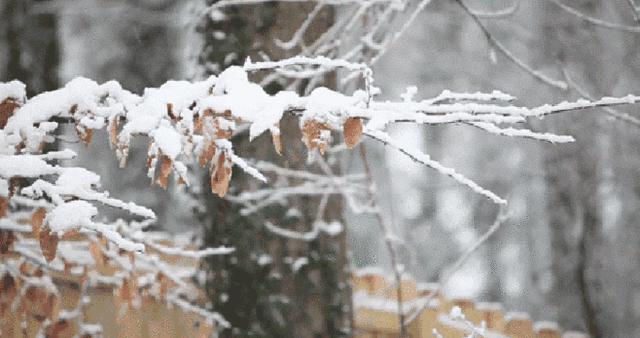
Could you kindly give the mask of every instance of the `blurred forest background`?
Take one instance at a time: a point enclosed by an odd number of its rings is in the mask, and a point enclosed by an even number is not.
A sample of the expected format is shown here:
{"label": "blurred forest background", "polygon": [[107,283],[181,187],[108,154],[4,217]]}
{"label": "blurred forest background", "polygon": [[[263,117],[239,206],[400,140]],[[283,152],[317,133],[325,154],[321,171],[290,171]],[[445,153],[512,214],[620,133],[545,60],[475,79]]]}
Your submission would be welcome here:
{"label": "blurred forest background", "polygon": [[[637,124],[616,119],[602,111],[591,110],[535,121],[537,129],[574,135],[577,143],[554,145],[519,139],[505,139],[456,125],[443,127],[405,126],[393,130],[394,137],[415,144],[417,139],[428,154],[510,200],[508,221],[452,277],[445,290],[450,294],[503,303],[507,308],[530,312],[535,318],[557,320],[564,328],[584,330],[601,337],[640,337],[640,303],[640,207],[640,130]],[[385,98],[398,97],[410,84],[419,87],[418,98],[433,97],[445,89],[462,92],[500,90],[518,97],[520,104],[531,106],[579,98],[638,94],[640,87],[640,33],[599,27],[565,11],[552,1],[521,1],[515,13],[483,20],[494,36],[532,67],[561,78],[567,74],[577,86],[564,92],[544,85],[499,55],[495,60],[484,34],[454,1],[438,0],[429,4],[401,39],[374,66],[375,79]],[[115,78],[126,88],[139,94],[146,87],[157,86],[169,79],[191,79],[198,76],[198,46],[193,38],[198,21],[196,1],[158,0],[1,0],[0,5],[0,81],[21,79],[32,94],[56,88],[79,75],[101,82]],[[492,225],[498,211],[489,201],[394,152],[371,147],[374,175],[387,219],[402,242],[399,257],[407,272],[420,281],[436,281],[456,259]],[[102,185],[115,196],[151,207],[159,214],[158,227],[171,232],[200,231],[208,226],[200,215],[211,211],[181,193],[149,186],[143,170],[120,171],[105,142],[95,142],[87,149],[77,146],[83,166],[102,175]],[[351,268],[377,266],[388,271],[388,255],[373,217],[354,216],[345,209],[346,238]],[[627,0],[573,0],[563,2],[582,12],[605,21],[636,25]],[[465,1],[470,7],[490,11],[512,6],[513,0]],[[361,172],[356,151],[341,158],[343,172]],[[211,37],[220,41],[220,54],[242,41],[227,32]],[[130,154],[131,168],[142,168],[147,150],[141,145]],[[221,59],[222,66],[242,62],[242,53]],[[282,25],[280,39],[288,39],[287,25],[277,20],[269,25]],[[622,112],[640,118],[636,107],[627,107]]]}

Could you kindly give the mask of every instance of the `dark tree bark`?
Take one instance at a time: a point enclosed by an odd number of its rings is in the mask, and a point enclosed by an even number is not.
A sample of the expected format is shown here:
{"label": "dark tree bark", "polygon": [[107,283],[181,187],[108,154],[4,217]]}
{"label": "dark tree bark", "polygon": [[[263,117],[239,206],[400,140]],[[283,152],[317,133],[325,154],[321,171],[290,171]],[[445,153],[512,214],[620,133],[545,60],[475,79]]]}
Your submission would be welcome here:
{"label": "dark tree bark", "polygon": [[[287,229],[306,232],[312,228],[319,199],[302,197],[287,204],[267,208],[258,213],[242,216],[239,206],[210,193],[208,173],[204,175],[200,199],[206,207],[201,219],[205,225],[205,246],[227,245],[237,249],[232,255],[210,258],[205,262],[208,273],[207,289],[213,304],[213,309],[220,312],[234,327],[221,333],[225,337],[335,337],[347,335],[350,322],[348,282],[346,270],[345,232],[334,238],[322,233],[316,240],[308,242],[285,239],[266,230],[264,225],[267,220]],[[241,64],[247,56],[258,59],[257,51],[264,51],[274,60],[288,55],[273,45],[274,38],[287,39],[303,21],[312,7],[299,4],[268,4],[254,7],[232,8],[225,11],[226,20],[214,22],[207,14],[197,28],[205,43],[197,61],[206,73],[216,72],[232,64]],[[282,156],[275,155],[269,135],[264,135],[249,143],[247,134],[239,135],[234,141],[234,149],[240,156],[271,161],[281,166],[296,169],[311,169],[305,162],[307,155],[302,143],[298,123],[293,117],[287,117],[281,124],[284,150]],[[258,182],[235,168],[229,194],[257,188]],[[341,201],[332,197],[325,215],[326,219],[341,219]],[[310,34],[318,34],[332,19],[332,13],[326,12],[316,22]],[[308,259],[308,263],[295,272],[292,262],[303,257]],[[226,32],[225,40],[216,39],[215,31]],[[300,210],[299,217],[286,213],[291,209]],[[280,89],[275,86],[266,90],[273,91]]]}
{"label": "dark tree bark", "polygon": [[1,81],[17,79],[27,84],[27,93],[30,97],[40,92],[56,89],[59,84],[58,74],[59,56],[58,27],[56,15],[47,13],[33,13],[33,7],[39,2],[34,0],[7,0],[0,4],[4,39],[6,39],[5,50],[6,63]]}

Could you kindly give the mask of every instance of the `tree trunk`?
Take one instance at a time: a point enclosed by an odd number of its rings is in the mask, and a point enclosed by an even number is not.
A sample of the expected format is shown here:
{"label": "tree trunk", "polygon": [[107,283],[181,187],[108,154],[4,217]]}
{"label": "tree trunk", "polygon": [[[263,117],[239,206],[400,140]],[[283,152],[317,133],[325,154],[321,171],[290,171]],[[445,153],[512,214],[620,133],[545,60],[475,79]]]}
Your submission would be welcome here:
{"label": "tree trunk", "polygon": [[[266,208],[256,214],[242,216],[239,206],[210,193],[208,172],[202,182],[201,200],[205,207],[201,219],[205,225],[205,246],[227,245],[236,248],[234,254],[207,259],[205,267],[208,271],[207,288],[214,310],[219,311],[234,327],[221,333],[225,337],[333,337],[347,335],[350,322],[348,282],[346,271],[345,231],[334,238],[321,233],[317,239],[308,242],[286,239],[268,231],[264,226],[267,221],[292,230],[307,232],[312,228],[319,198],[302,197],[291,203]],[[274,38],[287,39],[303,21],[312,8],[306,4],[267,4],[253,7],[232,8],[225,11],[226,19],[214,22],[208,14],[199,24],[198,29],[205,43],[197,60],[205,74],[215,72],[233,64],[243,63],[247,55],[259,60],[258,51],[265,51],[273,60],[287,55],[275,48],[273,42]],[[292,116],[281,122],[284,149],[282,156],[276,156],[269,135],[264,135],[249,143],[247,134],[238,135],[234,142],[235,151],[242,157],[271,161],[281,166],[296,169],[311,169],[305,163],[307,155],[302,143],[298,123]],[[258,182],[235,168],[229,194],[258,188]],[[327,219],[342,220],[341,201],[332,197],[324,215]],[[311,30],[311,34],[319,34],[333,15],[326,11]],[[298,269],[294,262],[307,259],[307,263]],[[223,31],[227,37],[218,41],[217,31]],[[289,211],[300,210],[299,217]]]}
{"label": "tree trunk", "polygon": [[57,19],[56,15],[46,13],[34,14],[32,10],[37,1],[29,0],[7,0],[0,7],[6,47],[5,55],[6,61],[6,66],[2,75],[2,79],[7,80],[17,79],[27,84],[27,94],[31,96],[46,91],[56,89],[59,84],[58,76],[59,54]]}

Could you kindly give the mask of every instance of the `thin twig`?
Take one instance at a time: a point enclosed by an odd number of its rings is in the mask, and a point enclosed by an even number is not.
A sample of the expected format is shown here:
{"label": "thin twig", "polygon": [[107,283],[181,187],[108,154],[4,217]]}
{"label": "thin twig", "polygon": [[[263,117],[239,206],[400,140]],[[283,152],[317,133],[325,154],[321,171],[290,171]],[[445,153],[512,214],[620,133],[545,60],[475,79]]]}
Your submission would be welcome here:
{"label": "thin twig", "polygon": [[567,84],[562,81],[554,79],[540,72],[535,70],[511,53],[501,42],[496,39],[482,22],[478,16],[470,10],[470,8],[461,0],[453,0],[459,4],[462,8],[475,22],[484,34],[490,44],[499,51],[517,66],[537,79],[550,86],[564,90],[567,90]]}
{"label": "thin twig", "polygon": [[[637,118],[631,115],[614,109],[610,107],[602,107],[602,108],[606,114],[618,120],[629,124],[637,128],[640,128],[640,119]],[[563,74],[567,82],[571,88],[575,90],[578,94],[588,99],[593,100],[593,96],[592,96],[582,87],[577,84],[569,74],[566,68],[563,69]]]}
{"label": "thin twig", "polygon": [[633,33],[640,33],[640,27],[623,25],[606,21],[592,17],[580,12],[575,9],[560,2],[556,0],[548,0],[566,12],[575,16],[593,25],[609,29],[614,30]]}

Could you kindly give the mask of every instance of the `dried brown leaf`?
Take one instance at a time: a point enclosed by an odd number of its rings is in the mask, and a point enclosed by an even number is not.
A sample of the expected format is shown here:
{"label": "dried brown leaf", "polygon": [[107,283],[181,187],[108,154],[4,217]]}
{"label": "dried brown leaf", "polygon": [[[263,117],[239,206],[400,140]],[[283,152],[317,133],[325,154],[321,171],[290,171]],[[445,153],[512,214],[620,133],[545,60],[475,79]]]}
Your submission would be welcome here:
{"label": "dried brown leaf", "polygon": [[5,197],[0,197],[0,219],[6,217],[8,210],[9,203],[9,199]]}
{"label": "dried brown leaf", "polygon": [[20,105],[17,101],[11,98],[6,99],[0,103],[0,129],[5,127],[9,119]]}
{"label": "dried brown leaf", "polygon": [[216,165],[214,166],[213,171],[211,175],[211,188],[213,193],[216,193],[220,197],[224,197],[228,191],[228,189],[232,173],[231,165],[224,152],[221,152],[217,159]]}
{"label": "dried brown leaf", "polygon": [[215,154],[216,149],[215,144],[215,143],[212,139],[205,147],[200,154],[199,159],[199,163],[201,167],[203,167],[212,159]]}
{"label": "dried brown leaf", "polygon": [[89,242],[89,251],[95,262],[97,270],[100,271],[104,271],[107,263],[107,259],[102,251],[101,244],[98,242],[93,240]]}
{"label": "dried brown leaf", "polygon": [[108,128],[109,132],[109,137],[110,145],[111,149],[117,145],[117,136],[118,122],[118,118],[119,117],[115,116],[110,119]]}
{"label": "dried brown leaf", "polygon": [[46,209],[41,207],[34,211],[31,217],[32,234],[35,239],[38,239],[42,225],[44,224],[44,220],[46,215]]}
{"label": "dried brown leaf", "polygon": [[272,132],[272,140],[274,147],[275,150],[278,155],[282,155],[282,145],[281,134]]}
{"label": "dried brown leaf", "polygon": [[345,143],[349,149],[352,149],[359,141],[362,135],[363,131],[363,124],[360,118],[349,117],[345,122],[343,126],[344,137]]}
{"label": "dried brown leaf", "polygon": [[168,186],[168,178],[171,172],[172,166],[172,159],[165,155],[161,155],[161,161],[160,172],[156,182],[159,186],[166,190]]}
{"label": "dried brown leaf", "polygon": [[51,231],[47,225],[41,229],[39,239],[40,247],[44,257],[49,262],[55,259],[57,247],[59,239],[56,233],[51,232]]}

